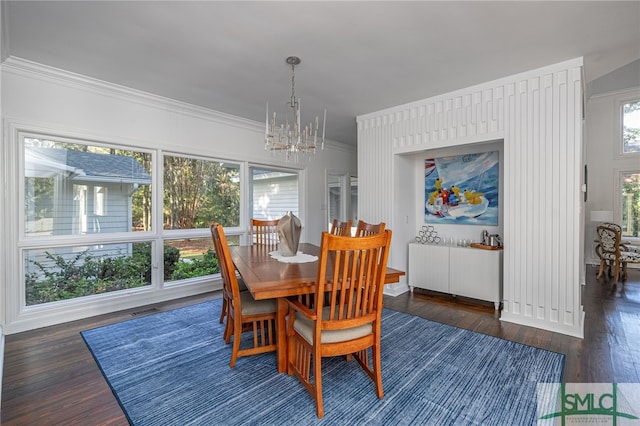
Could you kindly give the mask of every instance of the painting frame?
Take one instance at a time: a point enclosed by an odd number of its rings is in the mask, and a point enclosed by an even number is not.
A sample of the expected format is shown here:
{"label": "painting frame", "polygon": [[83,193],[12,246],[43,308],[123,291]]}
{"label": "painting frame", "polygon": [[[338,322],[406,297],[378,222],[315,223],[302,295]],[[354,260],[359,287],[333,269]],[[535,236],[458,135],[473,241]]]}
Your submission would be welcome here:
{"label": "painting frame", "polygon": [[435,157],[425,159],[424,166],[425,197],[424,202],[424,222],[430,224],[453,224],[491,226],[499,226],[499,183],[500,167],[498,150],[485,152]]}

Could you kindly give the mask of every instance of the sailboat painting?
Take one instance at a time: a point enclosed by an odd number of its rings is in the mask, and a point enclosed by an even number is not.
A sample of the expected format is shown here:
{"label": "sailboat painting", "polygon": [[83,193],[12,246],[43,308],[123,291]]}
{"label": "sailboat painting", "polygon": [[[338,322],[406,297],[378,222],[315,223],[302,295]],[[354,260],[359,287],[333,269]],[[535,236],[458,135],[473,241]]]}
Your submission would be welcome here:
{"label": "sailboat painting", "polygon": [[499,155],[498,151],[425,159],[425,222],[440,224],[463,224],[497,226],[499,210]]}

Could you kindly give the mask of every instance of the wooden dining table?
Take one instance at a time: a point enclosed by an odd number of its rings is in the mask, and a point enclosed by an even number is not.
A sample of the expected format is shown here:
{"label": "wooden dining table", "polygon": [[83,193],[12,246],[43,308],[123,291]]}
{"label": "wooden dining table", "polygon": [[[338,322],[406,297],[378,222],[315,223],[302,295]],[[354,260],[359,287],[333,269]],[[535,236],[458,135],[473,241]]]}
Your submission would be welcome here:
{"label": "wooden dining table", "polygon": [[[278,372],[285,372],[287,368],[287,351],[285,323],[288,307],[285,297],[314,293],[318,269],[318,260],[304,263],[284,263],[272,257],[269,253],[278,249],[267,246],[252,245],[250,246],[230,246],[231,258],[249,291],[256,300],[277,299],[277,362]],[[385,279],[385,284],[398,283],[399,279],[405,272],[391,268],[387,268]],[[307,243],[300,243],[298,249],[302,253],[319,257],[320,247]]]}

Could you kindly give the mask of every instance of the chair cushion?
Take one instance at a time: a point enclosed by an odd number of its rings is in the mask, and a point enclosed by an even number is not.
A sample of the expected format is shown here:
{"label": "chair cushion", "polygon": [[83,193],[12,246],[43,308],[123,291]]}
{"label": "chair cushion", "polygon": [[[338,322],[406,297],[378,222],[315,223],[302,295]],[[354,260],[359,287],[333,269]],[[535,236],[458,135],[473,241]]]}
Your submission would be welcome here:
{"label": "chair cushion", "polygon": [[[625,263],[640,263],[640,253],[621,251],[619,261]],[[602,258],[606,260],[616,260],[616,257],[614,253],[603,253]]]}
{"label": "chair cushion", "polygon": [[[321,333],[321,343],[334,343],[347,341],[362,337],[370,334],[373,332],[372,323],[364,324],[363,325],[351,328],[339,330],[323,330]],[[307,342],[312,343],[314,326],[315,321],[309,319],[301,313],[296,312],[296,318],[294,324],[294,328]],[[328,320],[329,314],[329,307],[323,307],[323,318]]]}
{"label": "chair cushion", "polygon": [[621,252],[620,253],[620,261],[623,262],[633,263],[640,262],[640,253],[633,252],[629,251],[623,251]]}
{"label": "chair cushion", "polygon": [[243,291],[245,292],[240,292],[240,295],[242,307],[242,315],[248,315],[268,313],[275,313],[277,309],[277,302],[275,299],[259,300],[254,299],[250,292]]}

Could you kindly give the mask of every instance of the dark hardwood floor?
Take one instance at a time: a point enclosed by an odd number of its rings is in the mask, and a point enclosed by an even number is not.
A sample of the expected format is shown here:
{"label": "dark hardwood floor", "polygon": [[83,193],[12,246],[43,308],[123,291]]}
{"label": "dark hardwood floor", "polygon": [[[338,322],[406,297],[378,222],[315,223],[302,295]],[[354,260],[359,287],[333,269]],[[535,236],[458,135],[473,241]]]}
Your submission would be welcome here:
{"label": "dark hardwood floor", "polygon": [[[564,382],[625,382],[640,383],[640,270],[630,270],[628,279],[614,289],[606,277],[596,282],[594,267],[587,267],[587,285],[583,287],[583,303],[586,314],[584,340],[559,334],[500,321],[491,304],[483,304],[433,293],[421,292],[407,293],[394,298],[385,297],[385,306],[443,323],[566,354]],[[8,336],[5,349],[1,420],[1,425],[127,425],[127,421],[80,335],[80,331],[133,318],[132,313],[143,311],[149,307],[129,310]],[[153,306],[158,312],[221,297],[218,292],[164,303]],[[141,314],[152,314],[156,311]]]}

